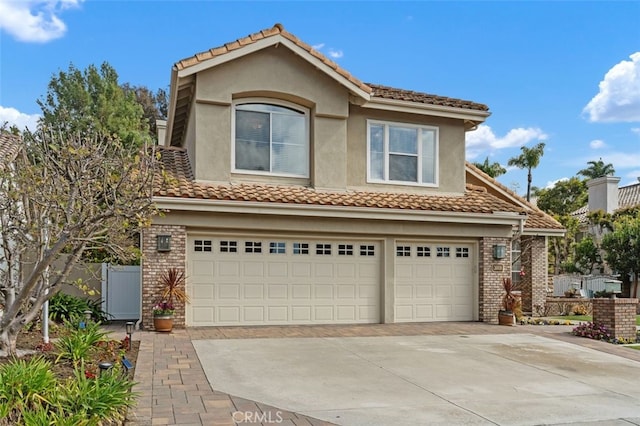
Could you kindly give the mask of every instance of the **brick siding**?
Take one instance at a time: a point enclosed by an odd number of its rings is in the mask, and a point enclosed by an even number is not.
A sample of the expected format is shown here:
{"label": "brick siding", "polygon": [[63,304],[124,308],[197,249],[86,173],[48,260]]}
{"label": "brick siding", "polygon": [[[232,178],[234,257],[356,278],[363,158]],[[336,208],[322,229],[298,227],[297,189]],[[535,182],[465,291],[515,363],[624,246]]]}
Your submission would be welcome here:
{"label": "brick siding", "polygon": [[547,241],[545,237],[522,236],[521,240],[522,254],[522,266],[525,274],[522,278],[520,288],[522,296],[522,309],[523,313],[536,314],[535,305],[544,306],[547,295],[548,264],[547,249]]}
{"label": "brick siding", "polygon": [[[142,237],[142,328],[149,330],[153,329],[153,305],[160,301],[160,292],[159,275],[171,268],[176,268],[186,273],[186,227],[177,225],[153,225],[143,232]],[[174,327],[185,327],[185,304],[174,301],[175,308]],[[159,252],[156,248],[156,235],[171,235],[171,250],[167,252]]]}
{"label": "brick siding", "polygon": [[[498,312],[502,306],[502,294],[503,296],[502,282],[503,278],[510,277],[511,273],[510,239],[504,238],[487,237],[480,240],[479,249],[479,320],[485,322],[498,323]],[[493,258],[493,246],[497,244],[502,244],[506,246],[506,255],[504,259],[497,260]]]}
{"label": "brick siding", "polygon": [[619,298],[615,299],[599,298],[593,299],[593,321],[597,323],[601,323],[611,330],[614,338],[618,338],[629,339],[635,341],[637,335],[636,326],[636,311],[639,299],[635,298]]}

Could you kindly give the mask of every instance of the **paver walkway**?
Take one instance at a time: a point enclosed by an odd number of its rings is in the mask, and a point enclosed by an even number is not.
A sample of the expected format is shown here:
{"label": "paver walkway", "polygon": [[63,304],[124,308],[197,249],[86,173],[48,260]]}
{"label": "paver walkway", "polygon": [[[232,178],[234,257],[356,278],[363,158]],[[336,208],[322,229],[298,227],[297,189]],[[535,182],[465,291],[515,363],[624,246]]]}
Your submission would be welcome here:
{"label": "paver walkway", "polygon": [[505,327],[481,323],[465,322],[460,323],[386,324],[339,326],[303,326],[221,327],[193,328],[165,333],[139,331],[135,333],[133,339],[141,341],[134,378],[137,383],[133,390],[139,394],[137,406],[128,414],[127,425],[245,425],[249,424],[310,425],[331,425],[326,422],[220,392],[210,387],[191,340],[209,339],[313,337],[327,337],[441,335],[531,333],[561,340],[632,359],[640,362],[640,352],[619,346],[569,335],[573,326],[527,326]]}

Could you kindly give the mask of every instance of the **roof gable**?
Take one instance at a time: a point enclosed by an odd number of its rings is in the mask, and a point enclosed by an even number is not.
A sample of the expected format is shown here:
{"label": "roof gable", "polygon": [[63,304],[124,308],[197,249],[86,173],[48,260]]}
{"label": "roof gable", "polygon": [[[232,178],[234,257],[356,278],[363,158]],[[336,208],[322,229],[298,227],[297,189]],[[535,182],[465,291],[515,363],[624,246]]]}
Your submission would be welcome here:
{"label": "roof gable", "polygon": [[472,181],[476,182],[483,187],[489,192],[502,200],[515,204],[524,210],[528,215],[524,225],[524,229],[525,233],[551,233],[553,234],[564,233],[565,229],[557,220],[511,190],[469,162],[466,163],[467,182]]}
{"label": "roof gable", "polygon": [[265,48],[271,46],[281,44],[287,47],[335,80],[346,87],[353,93],[368,100],[373,90],[368,86],[332,61],[292,34],[285,30],[281,24],[275,24],[272,28],[263,30],[239,39],[194,55],[176,62],[174,68],[178,73],[178,77],[186,77],[201,71]]}

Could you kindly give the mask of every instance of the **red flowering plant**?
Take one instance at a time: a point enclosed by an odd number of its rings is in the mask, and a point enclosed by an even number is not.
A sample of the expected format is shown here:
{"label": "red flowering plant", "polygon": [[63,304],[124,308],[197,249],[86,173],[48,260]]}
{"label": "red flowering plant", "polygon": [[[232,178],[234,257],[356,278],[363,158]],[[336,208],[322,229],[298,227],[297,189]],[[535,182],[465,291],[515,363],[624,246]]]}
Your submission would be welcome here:
{"label": "red flowering plant", "polygon": [[169,316],[174,314],[175,309],[173,304],[169,302],[165,301],[163,301],[156,303],[153,308],[153,312],[154,316]]}

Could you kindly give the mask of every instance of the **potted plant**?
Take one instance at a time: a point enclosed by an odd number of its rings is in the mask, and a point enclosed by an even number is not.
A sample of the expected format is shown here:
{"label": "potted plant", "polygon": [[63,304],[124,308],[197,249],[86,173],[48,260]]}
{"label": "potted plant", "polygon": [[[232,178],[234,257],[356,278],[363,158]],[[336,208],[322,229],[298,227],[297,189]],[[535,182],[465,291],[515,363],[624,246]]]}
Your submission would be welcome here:
{"label": "potted plant", "polygon": [[516,289],[516,286],[510,277],[506,277],[502,279],[502,284],[504,292],[501,299],[502,308],[499,312],[498,318],[500,325],[515,325],[515,312],[518,307],[519,300],[515,293]]}
{"label": "potted plant", "polygon": [[185,276],[183,271],[177,268],[170,268],[161,274],[159,279],[160,285],[160,301],[154,305],[153,309],[154,321],[154,327],[156,331],[171,331],[173,327],[173,320],[175,311],[174,300],[181,303],[189,303],[189,298],[185,291]]}

